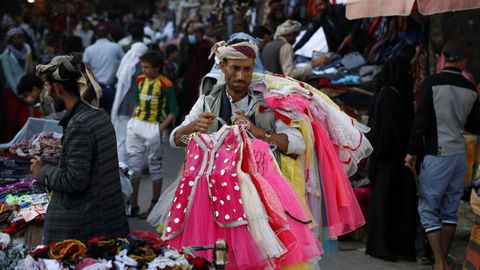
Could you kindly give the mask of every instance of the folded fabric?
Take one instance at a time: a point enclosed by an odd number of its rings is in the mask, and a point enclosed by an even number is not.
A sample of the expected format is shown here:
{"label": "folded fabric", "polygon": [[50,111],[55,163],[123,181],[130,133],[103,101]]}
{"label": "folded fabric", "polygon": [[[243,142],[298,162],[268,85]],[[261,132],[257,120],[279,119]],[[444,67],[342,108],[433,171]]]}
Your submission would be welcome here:
{"label": "folded fabric", "polygon": [[365,64],[366,64],[366,62],[363,56],[358,52],[353,52],[344,56],[341,61],[341,64],[349,70],[351,70],[359,67]]}
{"label": "folded fabric", "polygon": [[178,267],[182,269],[188,268],[190,264],[184,255],[180,255],[177,250],[171,250],[167,251],[162,255],[155,258],[152,262],[148,263],[148,270],[164,269],[168,267],[170,268],[174,268]]}
{"label": "folded fabric", "polygon": [[0,250],[4,250],[9,247],[11,243],[11,239],[9,235],[5,233],[0,233]]}
{"label": "folded fabric", "polygon": [[39,216],[41,215],[45,215],[46,213],[46,208],[39,206],[34,205],[34,206],[29,207],[20,209],[19,214],[24,218],[27,223],[33,220]]}
{"label": "folded fabric", "polygon": [[336,79],[331,81],[331,84],[336,85],[361,85],[362,82],[360,77],[355,75],[346,75],[338,79]]}

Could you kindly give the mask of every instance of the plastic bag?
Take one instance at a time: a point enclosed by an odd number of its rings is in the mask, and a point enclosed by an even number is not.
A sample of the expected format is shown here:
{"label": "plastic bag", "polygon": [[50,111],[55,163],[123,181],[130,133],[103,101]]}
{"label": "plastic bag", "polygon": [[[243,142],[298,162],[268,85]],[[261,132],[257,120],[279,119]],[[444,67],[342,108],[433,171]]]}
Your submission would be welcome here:
{"label": "plastic bag", "polygon": [[120,180],[121,184],[121,188],[125,203],[126,202],[127,202],[132,194],[133,192],[133,187],[130,180],[131,174],[132,176],[132,171],[128,169],[128,168],[125,164],[120,162],[119,165]]}

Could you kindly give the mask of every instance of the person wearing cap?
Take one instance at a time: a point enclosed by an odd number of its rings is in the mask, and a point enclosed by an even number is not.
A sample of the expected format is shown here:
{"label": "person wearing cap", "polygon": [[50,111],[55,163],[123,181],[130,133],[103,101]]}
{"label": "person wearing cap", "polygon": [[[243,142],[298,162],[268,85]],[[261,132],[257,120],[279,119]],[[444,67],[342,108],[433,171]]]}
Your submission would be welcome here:
{"label": "person wearing cap", "polygon": [[302,155],[306,147],[301,133],[296,129],[287,125],[282,120],[275,120],[274,114],[264,102],[262,93],[251,91],[250,86],[258,52],[258,48],[254,43],[247,40],[233,40],[228,43],[221,41],[214,45],[211,53],[220,59],[220,67],[225,76],[225,83],[216,85],[204,95],[199,98],[181,125],[172,131],[170,137],[170,143],[172,147],[185,146],[183,138],[197,132],[206,133],[216,132],[222,126],[222,122],[229,124],[248,123],[249,130],[255,137],[276,145],[280,152],[293,155]]}
{"label": "person wearing cap", "polygon": [[6,117],[6,123],[5,130],[0,138],[0,141],[4,142],[9,140],[14,136],[15,132],[21,128],[24,122],[19,120],[17,115],[28,114],[29,109],[18,96],[17,87],[22,77],[31,69],[32,63],[32,52],[30,47],[24,40],[23,30],[20,28],[12,28],[6,32],[7,47],[1,55],[1,65],[5,81],[5,89],[2,94],[0,105],[5,109]]}
{"label": "person wearing cap", "polygon": [[38,183],[44,186],[52,195],[46,214],[43,239],[45,244],[61,241],[67,239],[75,239],[85,242],[96,236],[109,238],[124,237],[129,234],[129,227],[125,212],[121,187],[114,127],[105,111],[99,109],[99,98],[101,94],[101,89],[89,68],[82,62],[80,54],[56,56],[49,64],[36,66],[37,75],[45,79],[49,95],[53,102],[56,111],[68,110],[66,114],[59,122],[63,129],[62,150],[58,165],[54,166],[46,164],[44,160],[38,156],[31,160],[31,173],[38,178]]}
{"label": "person wearing cap", "polygon": [[443,51],[446,63],[444,69],[439,73],[428,76],[424,79],[412,130],[405,160],[405,165],[415,171],[416,154],[423,148],[426,154],[421,167],[419,178],[419,189],[420,197],[418,207],[421,222],[426,233],[434,254],[436,270],[448,269],[446,258],[450,244],[455,233],[457,221],[457,212],[464,188],[464,176],[467,168],[466,151],[466,144],[463,134],[465,130],[474,133],[479,133],[480,123],[480,107],[476,90],[474,85],[462,76],[461,72],[466,66],[468,59],[467,48],[463,42],[454,38],[445,44]]}
{"label": "person wearing cap", "polygon": [[282,74],[299,80],[304,79],[313,74],[312,69],[315,67],[327,64],[329,60],[327,57],[320,57],[303,66],[295,66],[293,62],[294,54],[292,46],[301,29],[301,24],[297,21],[291,20],[287,20],[277,28],[274,36],[274,40],[266,44],[261,54],[262,63],[263,63],[266,70],[276,74]]}

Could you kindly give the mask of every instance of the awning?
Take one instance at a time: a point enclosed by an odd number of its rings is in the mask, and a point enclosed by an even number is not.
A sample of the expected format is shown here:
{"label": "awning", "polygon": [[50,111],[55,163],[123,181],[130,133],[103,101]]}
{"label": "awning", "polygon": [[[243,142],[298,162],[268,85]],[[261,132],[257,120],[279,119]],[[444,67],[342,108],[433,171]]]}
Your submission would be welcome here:
{"label": "awning", "polygon": [[346,11],[346,17],[349,19],[353,19],[384,16],[409,16],[413,9],[418,9],[419,12],[424,15],[453,11],[457,11],[480,8],[480,0],[347,0]]}

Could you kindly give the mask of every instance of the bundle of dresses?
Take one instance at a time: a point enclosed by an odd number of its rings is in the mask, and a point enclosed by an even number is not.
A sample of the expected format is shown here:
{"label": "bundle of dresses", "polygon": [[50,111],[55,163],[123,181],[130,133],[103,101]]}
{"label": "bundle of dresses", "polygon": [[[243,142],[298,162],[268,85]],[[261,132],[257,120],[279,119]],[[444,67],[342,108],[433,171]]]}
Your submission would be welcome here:
{"label": "bundle of dresses", "polygon": [[[284,178],[276,165],[268,144],[259,140],[252,140],[242,128],[236,125],[230,126],[225,125],[215,134],[196,134],[189,140],[186,161],[182,175],[163,195],[156,207],[151,213],[148,220],[154,226],[163,224],[162,239],[175,248],[184,246],[211,245],[218,239],[225,239],[229,246],[227,269],[271,269],[313,261],[321,255],[322,251],[316,238],[310,229],[311,219],[290,185]],[[201,254],[207,258],[212,254]]]}
{"label": "bundle of dresses", "polygon": [[[305,153],[298,157],[283,155],[275,156],[266,142],[252,138],[242,126],[223,126],[218,132],[211,134],[194,134],[189,138],[184,168],[178,179],[164,193],[146,220],[154,226],[158,226],[164,240],[174,248],[185,246],[210,245],[217,239],[225,239],[229,246],[229,263],[226,269],[272,269],[298,267],[315,261],[331,245],[330,240],[354,230],[365,223],[363,216],[347,176],[356,173],[358,162],[370,154],[373,149],[362,133],[369,130],[344,113],[325,95],[308,85],[289,78],[260,74],[255,74],[250,87],[252,91],[262,92],[268,108],[256,108],[274,110],[276,118],[297,129],[302,133],[306,147]],[[201,254],[208,258],[209,254]]]}
{"label": "bundle of dresses", "polygon": [[263,93],[266,104],[275,111],[276,117],[287,124],[300,130],[303,136],[306,146],[305,154],[295,159],[281,154],[280,166],[284,175],[294,187],[299,197],[305,201],[314,219],[319,225],[315,231],[325,247],[329,240],[353,231],[365,223],[362,213],[354,194],[348,178],[356,172],[358,163],[372,152],[373,148],[363,134],[370,129],[359,123],[340,110],[338,106],[325,95],[309,85],[287,77],[257,74],[252,81],[251,89]]}

